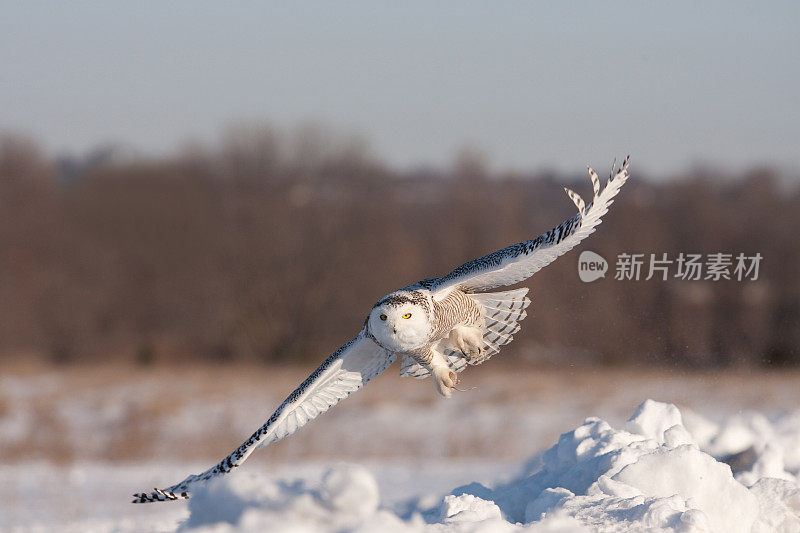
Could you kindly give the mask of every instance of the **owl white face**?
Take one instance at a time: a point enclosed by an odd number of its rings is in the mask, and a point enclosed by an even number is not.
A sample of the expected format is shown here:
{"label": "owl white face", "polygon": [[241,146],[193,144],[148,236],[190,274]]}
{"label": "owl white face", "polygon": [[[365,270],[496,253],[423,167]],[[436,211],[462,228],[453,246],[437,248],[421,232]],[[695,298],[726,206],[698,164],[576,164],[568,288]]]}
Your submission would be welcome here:
{"label": "owl white face", "polygon": [[369,330],[382,346],[392,351],[399,352],[404,352],[418,349],[429,342],[430,328],[427,312],[421,305],[406,301],[401,303],[389,302],[374,307],[369,318]]}

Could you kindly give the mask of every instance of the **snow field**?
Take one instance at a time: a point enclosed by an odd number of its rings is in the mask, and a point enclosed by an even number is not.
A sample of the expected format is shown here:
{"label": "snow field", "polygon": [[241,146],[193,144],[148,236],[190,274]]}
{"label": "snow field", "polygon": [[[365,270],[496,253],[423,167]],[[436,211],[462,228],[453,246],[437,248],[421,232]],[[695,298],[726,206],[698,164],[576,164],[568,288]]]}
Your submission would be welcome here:
{"label": "snow field", "polygon": [[[763,433],[747,432],[742,419],[719,425],[692,414],[690,426],[702,437],[701,441],[714,448],[753,446],[754,463],[734,477],[729,465],[704,452],[674,405],[649,400],[641,404],[621,430],[598,418],[588,418],[583,424],[560,437],[557,443],[542,455],[540,469],[494,487],[473,483],[457,488],[430,507],[419,504],[405,513],[381,504],[377,480],[365,467],[349,465],[333,467],[320,478],[293,482],[269,480],[244,472],[218,479],[199,490],[189,502],[189,517],[180,530],[217,532],[238,531],[395,531],[399,532],[440,531],[504,532],[509,531],[616,531],[745,532],[800,531],[800,492],[797,462],[787,466],[784,456],[796,460],[796,449],[783,451],[779,443],[797,443],[791,438],[763,441]],[[749,425],[758,428],[768,421],[755,417]],[[800,424],[796,424],[794,439],[800,437]]]}
{"label": "snow field", "polygon": [[[285,442],[260,450],[219,489],[217,500],[242,499],[242,512],[215,516],[220,506],[210,503],[205,518],[195,514],[189,526],[190,502],[143,506],[129,504],[132,492],[174,482],[210,466],[251,432],[308,370],[303,368],[170,371],[146,372],[113,368],[85,371],[9,373],[0,378],[0,531],[126,532],[191,530],[262,531],[258,521],[268,515],[271,532],[279,527],[289,531],[520,531],[558,531],[701,530],[729,512],[743,512],[741,523],[748,524],[747,497],[736,492],[714,499],[707,496],[723,493],[726,462],[733,467],[735,481],[757,500],[758,510],[750,531],[797,531],[797,480],[800,468],[800,374],[791,371],[755,373],[648,372],[619,369],[550,369],[495,365],[466,377],[479,389],[442,401],[431,394],[430,383],[405,380],[389,373]],[[333,487],[324,477],[333,464],[359,464],[377,484],[377,511],[351,512],[332,501]],[[647,397],[666,398],[680,406],[680,422],[670,407],[660,414],[647,412],[626,423],[634,407]],[[237,489],[250,477],[255,487],[273,487],[271,494]],[[344,486],[363,486],[342,473]]]}

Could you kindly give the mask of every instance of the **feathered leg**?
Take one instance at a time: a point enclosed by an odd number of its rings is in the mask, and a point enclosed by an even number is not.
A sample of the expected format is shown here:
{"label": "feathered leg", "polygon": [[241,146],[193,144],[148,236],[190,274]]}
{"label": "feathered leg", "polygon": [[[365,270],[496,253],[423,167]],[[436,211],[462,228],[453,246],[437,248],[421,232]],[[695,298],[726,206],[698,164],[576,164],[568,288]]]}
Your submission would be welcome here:
{"label": "feathered leg", "polygon": [[451,397],[452,391],[458,383],[457,374],[449,368],[448,361],[446,357],[439,350],[432,348],[428,348],[424,353],[411,355],[431,373],[436,390],[445,398]]}

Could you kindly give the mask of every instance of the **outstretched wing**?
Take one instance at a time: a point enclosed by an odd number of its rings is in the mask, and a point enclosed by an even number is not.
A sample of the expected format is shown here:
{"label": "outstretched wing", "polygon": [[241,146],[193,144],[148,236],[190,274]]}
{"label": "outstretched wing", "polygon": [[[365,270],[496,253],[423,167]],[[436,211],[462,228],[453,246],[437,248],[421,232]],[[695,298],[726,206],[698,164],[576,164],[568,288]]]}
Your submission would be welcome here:
{"label": "outstretched wing", "polygon": [[340,348],[329,357],[288,397],[268,420],[248,439],[227,457],[210,469],[200,474],[191,475],[181,482],[167,488],[134,494],[133,504],[188,498],[194,484],[222,475],[241,465],[254,450],[290,435],[383,372],[395,360],[395,354],[384,350],[362,331],[358,336]]}
{"label": "outstretched wing", "polygon": [[578,208],[579,212],[556,227],[534,239],[515,244],[475,260],[466,263],[445,276],[428,284],[436,299],[442,298],[455,288],[468,292],[485,291],[498,286],[512,285],[526,279],[574,247],[594,231],[628,177],[628,168],[629,158],[626,158],[616,175],[612,166],[612,175],[604,189],[600,192],[600,181],[596,173],[589,167],[594,193],[593,201],[587,207],[579,195],[568,189],[564,189]]}

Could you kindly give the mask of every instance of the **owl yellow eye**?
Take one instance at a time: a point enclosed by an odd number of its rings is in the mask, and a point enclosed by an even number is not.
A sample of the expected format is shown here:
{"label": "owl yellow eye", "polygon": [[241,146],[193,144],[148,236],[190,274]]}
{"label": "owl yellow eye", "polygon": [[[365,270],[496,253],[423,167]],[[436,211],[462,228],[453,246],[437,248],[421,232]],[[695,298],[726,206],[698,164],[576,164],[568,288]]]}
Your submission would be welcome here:
{"label": "owl yellow eye", "polygon": [[385,314],[381,314],[379,318],[383,321],[386,321],[387,320],[387,316]]}
{"label": "owl yellow eye", "polygon": [[411,313],[407,313],[403,315],[402,314],[402,318],[406,319],[410,319],[412,315]]}

